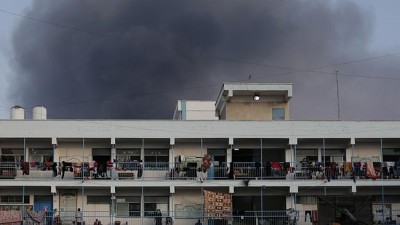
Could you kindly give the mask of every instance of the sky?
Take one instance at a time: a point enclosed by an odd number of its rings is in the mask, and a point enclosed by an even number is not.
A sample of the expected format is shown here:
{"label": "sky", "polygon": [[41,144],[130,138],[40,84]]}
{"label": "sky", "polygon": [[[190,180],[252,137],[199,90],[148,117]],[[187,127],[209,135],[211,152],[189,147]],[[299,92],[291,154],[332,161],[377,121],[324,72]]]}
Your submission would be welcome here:
{"label": "sky", "polygon": [[[400,31],[397,27],[400,16],[397,11],[400,1],[390,1],[267,1],[263,0],[245,1],[231,0],[228,5],[225,1],[167,1],[145,0],[126,1],[86,0],[53,1],[49,0],[25,1],[2,0],[0,6],[0,119],[9,119],[10,107],[17,105],[24,106],[29,119],[33,106],[42,105],[48,109],[48,117],[55,119],[172,119],[177,99],[198,100],[215,100],[223,82],[293,82],[293,97],[291,101],[291,118],[297,120],[398,120],[400,113],[398,102],[400,43]],[[338,74],[340,117],[339,119],[335,70]]]}

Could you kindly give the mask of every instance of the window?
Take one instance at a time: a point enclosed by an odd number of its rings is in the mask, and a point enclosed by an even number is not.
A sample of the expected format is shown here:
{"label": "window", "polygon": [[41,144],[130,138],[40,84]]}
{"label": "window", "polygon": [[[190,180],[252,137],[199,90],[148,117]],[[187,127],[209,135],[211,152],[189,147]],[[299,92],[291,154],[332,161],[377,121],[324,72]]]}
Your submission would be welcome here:
{"label": "window", "polygon": [[111,196],[92,196],[88,195],[87,198],[87,204],[110,204],[110,202]]}
{"label": "window", "polygon": [[93,156],[97,156],[110,157],[111,155],[111,149],[109,148],[93,148],[92,150],[92,154]]}
{"label": "window", "polygon": [[140,159],[140,149],[116,149],[116,158],[118,162],[135,161],[139,161]]}
{"label": "window", "polygon": [[317,201],[317,197],[315,196],[297,196],[297,202],[301,204],[315,204],[319,203]]}
{"label": "window", "polygon": [[159,210],[163,213],[167,212],[168,210],[168,197],[145,197],[144,200],[144,210],[145,216],[155,216],[155,212],[158,210]]}
{"label": "window", "polygon": [[155,203],[145,203],[144,208],[145,206],[145,216],[156,216],[157,208],[157,204]]}
{"label": "window", "polygon": [[144,157],[145,164],[145,168],[162,169],[168,168],[169,166],[169,149],[145,149],[144,152],[145,156]]}
{"label": "window", "polygon": [[[117,216],[136,217],[140,217],[141,205],[141,200],[140,202],[141,197],[137,196],[131,196],[127,197],[117,197],[116,201],[117,211]],[[152,217],[158,209],[164,213],[168,211],[168,207],[169,197],[155,197],[144,197],[144,215]]]}
{"label": "window", "polygon": [[22,203],[18,204],[20,205],[14,204],[0,205],[0,211],[7,211],[12,210],[23,211],[23,210],[27,211],[29,209],[33,207],[33,205],[27,205],[29,204],[22,205]]}
{"label": "window", "polygon": [[24,160],[24,150],[22,149],[1,149],[1,161],[4,162],[19,162]]}
{"label": "window", "polygon": [[[0,199],[0,200],[2,204],[5,203],[20,203],[29,204],[29,196],[15,195],[10,195],[5,196],[1,196]],[[22,202],[22,199],[24,199],[24,202]]]}
{"label": "window", "polygon": [[128,149],[116,149],[116,158],[118,163],[117,164],[117,168],[128,169],[130,170],[137,169],[137,163],[140,159],[141,151],[140,149],[130,149],[126,148]]}
{"label": "window", "polygon": [[285,120],[285,109],[283,108],[272,108],[272,120]]}
{"label": "window", "polygon": [[386,162],[399,162],[400,160],[400,149],[383,149],[383,161]]}
{"label": "window", "polygon": [[29,149],[29,162],[35,162],[39,163],[52,162],[53,160],[53,149]]}
{"label": "window", "polygon": [[[325,162],[344,162],[345,160],[345,150],[343,149],[326,149],[325,152]],[[321,153],[323,156],[324,152],[323,149]]]}
{"label": "window", "polygon": [[140,216],[140,203],[129,203],[129,216],[133,217]]}
{"label": "window", "polygon": [[296,161],[297,163],[301,162],[305,157],[307,161],[318,161],[318,150],[316,149],[297,149],[296,152]]}
{"label": "window", "polygon": [[135,197],[129,196],[131,197],[117,197],[116,202],[117,202],[116,207],[117,205],[117,216],[123,216],[136,217],[140,217],[140,197]]}

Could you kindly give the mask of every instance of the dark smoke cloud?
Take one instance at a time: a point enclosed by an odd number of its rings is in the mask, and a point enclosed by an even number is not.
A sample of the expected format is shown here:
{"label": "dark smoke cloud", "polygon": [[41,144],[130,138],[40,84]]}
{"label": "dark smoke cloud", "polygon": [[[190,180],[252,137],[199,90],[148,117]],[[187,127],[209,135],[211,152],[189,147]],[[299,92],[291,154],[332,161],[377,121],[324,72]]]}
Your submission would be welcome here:
{"label": "dark smoke cloud", "polygon": [[25,14],[30,17],[70,27],[71,29],[35,21],[23,20],[15,30],[13,37],[13,63],[17,76],[11,78],[10,96],[17,103],[27,106],[47,105],[50,118],[171,118],[177,99],[215,100],[223,82],[245,79],[251,74],[255,82],[294,82],[295,94],[293,101],[293,112],[297,118],[317,118],[326,119],[335,118],[336,110],[334,77],[303,72],[272,78],[256,79],[260,77],[290,71],[227,60],[232,59],[243,59],[248,61],[308,68],[365,56],[365,49],[372,31],[368,13],[364,12],[350,2],[327,3],[323,1],[179,1],[175,0],[165,1],[144,0],[140,1],[99,1],[89,0],[67,1],[39,0]]}

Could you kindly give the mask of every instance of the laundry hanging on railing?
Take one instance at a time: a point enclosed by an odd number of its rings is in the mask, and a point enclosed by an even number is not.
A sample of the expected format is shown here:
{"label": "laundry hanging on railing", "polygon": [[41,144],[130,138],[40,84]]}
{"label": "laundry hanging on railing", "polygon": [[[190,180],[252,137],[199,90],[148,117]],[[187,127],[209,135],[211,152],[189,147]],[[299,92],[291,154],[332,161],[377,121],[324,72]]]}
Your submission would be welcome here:
{"label": "laundry hanging on railing", "polygon": [[24,162],[23,165],[22,169],[23,171],[23,175],[29,175],[29,173],[30,167],[29,162]]}
{"label": "laundry hanging on railing", "polygon": [[365,164],[366,168],[367,176],[372,179],[374,180],[377,179],[377,176],[372,162],[366,162]]}
{"label": "laundry hanging on railing", "polygon": [[20,225],[22,221],[22,212],[20,211],[10,210],[12,211],[0,211],[0,224],[1,224]]}
{"label": "laundry hanging on railing", "polygon": [[46,225],[46,211],[37,212],[31,211],[30,212],[29,210],[25,212],[28,214],[28,218],[27,219],[30,224]]}
{"label": "laundry hanging on railing", "polygon": [[232,194],[228,193],[223,193],[215,192],[204,190],[204,211],[205,217],[211,217],[215,218],[222,217],[227,217],[231,215],[232,207]]}

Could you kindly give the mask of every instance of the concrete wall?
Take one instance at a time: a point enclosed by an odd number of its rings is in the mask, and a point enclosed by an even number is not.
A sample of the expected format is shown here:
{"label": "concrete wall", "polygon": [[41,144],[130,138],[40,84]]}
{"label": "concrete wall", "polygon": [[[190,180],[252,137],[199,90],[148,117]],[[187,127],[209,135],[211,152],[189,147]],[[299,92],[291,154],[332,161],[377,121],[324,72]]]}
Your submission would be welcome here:
{"label": "concrete wall", "polygon": [[184,204],[203,204],[203,196],[202,189],[177,189],[175,195],[174,193],[173,201],[175,205]]}
{"label": "concrete wall", "polygon": [[215,102],[213,101],[186,101],[186,120],[218,120],[218,117],[215,116]]}
{"label": "concrete wall", "polygon": [[271,102],[267,100],[253,101],[254,100],[248,101],[241,101],[241,99],[235,96],[231,102],[227,102],[226,107],[226,120],[272,120],[272,108],[285,108],[285,120],[289,120],[289,106],[288,102],[284,101],[276,102]]}
{"label": "concrete wall", "polygon": [[87,161],[91,161],[92,159],[92,147],[88,146],[83,147],[82,143],[69,143],[67,144],[59,145],[56,150],[58,157],[55,161],[70,161],[75,162],[80,161],[78,162]]}
{"label": "concrete wall", "polygon": [[207,149],[203,146],[203,149],[201,149],[201,144],[199,143],[179,143],[174,146],[174,157],[179,155],[183,155],[186,157],[194,156],[195,157],[203,157],[203,155],[207,153]]}
{"label": "concrete wall", "polygon": [[377,139],[376,141],[370,142],[356,142],[354,148],[354,155],[352,156],[357,157],[379,157],[379,161],[381,158],[381,150],[380,141],[379,143]]}
{"label": "concrete wall", "polygon": [[215,102],[213,101],[196,101],[178,100],[178,103],[174,113],[174,119],[177,120],[218,120],[218,117],[215,116]]}

